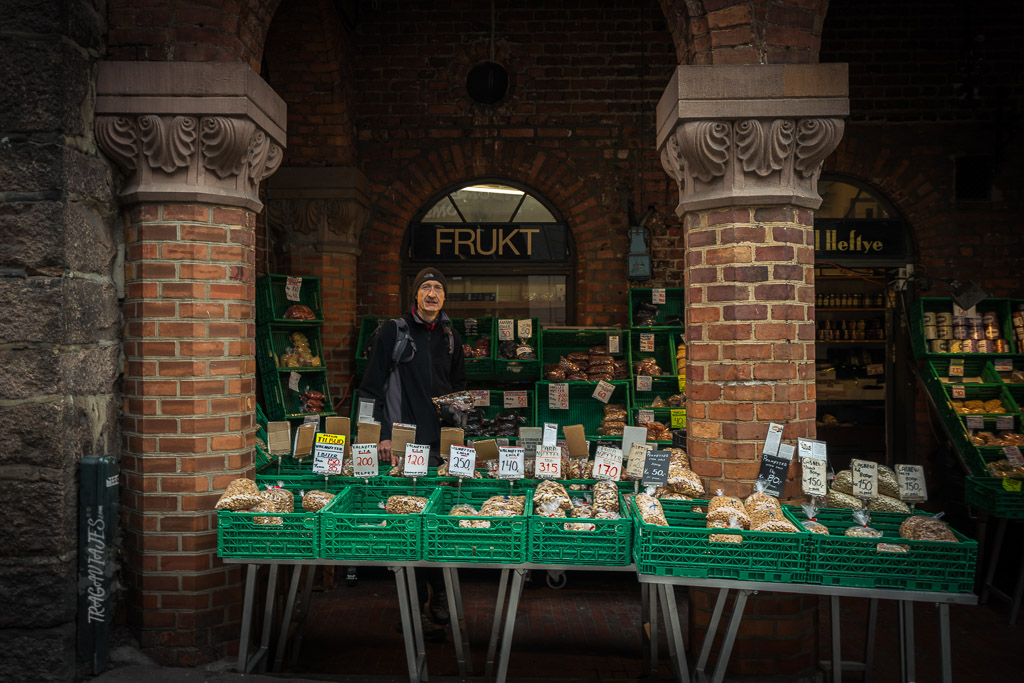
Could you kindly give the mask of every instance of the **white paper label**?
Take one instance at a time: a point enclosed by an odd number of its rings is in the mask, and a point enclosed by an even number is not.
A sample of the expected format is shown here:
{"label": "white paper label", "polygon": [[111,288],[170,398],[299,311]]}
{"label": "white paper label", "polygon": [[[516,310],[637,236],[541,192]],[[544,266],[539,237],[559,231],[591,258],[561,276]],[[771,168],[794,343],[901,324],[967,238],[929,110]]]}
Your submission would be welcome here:
{"label": "white paper label", "polygon": [[655,414],[653,410],[649,409],[640,409],[638,412],[638,416],[637,420],[638,424],[644,425],[655,421]]}
{"label": "white paper label", "polygon": [[515,325],[515,321],[511,319],[498,319],[498,341],[509,341],[514,340]]}
{"label": "white paper label", "polygon": [[643,392],[648,392],[652,390],[653,384],[651,376],[636,376],[636,390]]}
{"label": "white paper label", "polygon": [[489,390],[470,390],[470,395],[471,395],[474,407],[486,407],[490,406],[490,394]]}
{"label": "white paper label", "polygon": [[996,416],[996,431],[1008,431],[1013,429],[1014,425],[1014,417],[1011,415]]}
{"label": "white paper label", "polygon": [[655,338],[653,333],[640,333],[639,340],[640,351],[643,353],[653,353],[655,349]]}
{"label": "white paper label", "polygon": [[352,444],[353,470],[354,476],[361,478],[370,478],[378,476],[379,471],[378,450],[377,444],[370,443],[368,444]]}
{"label": "white paper label", "polygon": [[652,291],[652,303],[657,304],[664,304],[666,301],[666,290],[663,288],[653,288]]}
{"label": "white paper label", "polygon": [[300,296],[302,281],[301,277],[294,277],[290,276],[286,278],[285,291],[286,300],[299,302],[301,300]]}
{"label": "white paper label", "polygon": [[623,455],[621,449],[614,448],[603,446],[598,446],[595,455],[593,469],[594,479],[617,481],[620,479]]}
{"label": "white paper label", "polygon": [[994,368],[996,372],[1011,372],[1013,368],[1013,364],[1012,359],[1006,358],[998,358],[994,360]]}
{"label": "white paper label", "polygon": [[593,393],[592,397],[606,404],[608,403],[614,391],[615,386],[604,380],[600,380]]}
{"label": "white paper label", "polygon": [[543,430],[538,427],[520,427],[519,432],[519,446],[523,448],[525,456],[532,459],[535,455],[536,447],[541,443]]}
{"label": "white paper label", "polygon": [[337,475],[341,473],[345,449],[345,437],[341,435],[317,434],[315,438],[313,470],[313,474]]}
{"label": "white paper label", "polygon": [[811,457],[801,458],[802,470],[802,490],[806,495],[822,497],[826,495],[826,463],[822,460]]}
{"label": "white paper label", "polygon": [[548,406],[550,410],[569,410],[568,384],[564,383],[548,384]]}
{"label": "white paper label", "polygon": [[499,447],[498,477],[502,479],[522,479],[524,476],[524,465],[525,449],[521,447]]}
{"label": "white paper label", "polygon": [[528,402],[527,391],[505,391],[503,397],[503,405],[505,409],[516,408],[528,408]]}
{"label": "white paper label", "polygon": [[341,475],[343,462],[341,458],[317,452],[314,457],[312,470],[313,474],[322,475]]}
{"label": "white paper label", "polygon": [[783,429],[783,425],[770,422],[764,445],[762,449],[762,454],[775,455],[779,452],[779,448],[781,444]]}
{"label": "white paper label", "polygon": [[872,461],[854,459],[850,461],[853,478],[853,495],[858,498],[865,499],[873,499],[878,496],[877,479],[877,464]]}
{"label": "white paper label", "polygon": [[523,319],[517,321],[517,334],[520,339],[528,339],[533,336],[532,319]]}
{"label": "white paper label", "polygon": [[963,359],[951,359],[949,366],[948,373],[949,377],[962,377],[964,374],[964,363]]}
{"label": "white paper label", "polygon": [[607,344],[610,355],[617,355],[621,354],[621,336],[618,334],[609,334],[607,338]]}
{"label": "white paper label", "polygon": [[628,455],[626,471],[628,476],[632,479],[640,479],[642,476],[647,453],[654,449],[652,444],[632,442]]}
{"label": "white paper label", "polygon": [[1016,467],[1024,466],[1024,460],[1018,447],[1019,446],[1005,446],[1003,449],[1005,455],[1010,464]]}
{"label": "white paper label", "polygon": [[476,459],[476,452],[474,448],[465,446],[451,445],[450,448],[449,470],[449,475],[461,478],[472,478],[474,474]]}
{"label": "white paper label", "polygon": [[290,372],[289,374],[288,389],[294,392],[298,392],[299,388],[300,374],[296,372]]}
{"label": "white paper label", "polygon": [[403,475],[406,477],[421,477],[427,475],[429,454],[430,449],[428,444],[406,444],[404,463]]}
{"label": "white paper label", "polygon": [[544,423],[543,428],[542,445],[550,447],[557,444],[558,423]]}
{"label": "white paper label", "polygon": [[357,423],[370,422],[374,421],[373,411],[374,409],[374,400],[360,399]]}
{"label": "white paper label", "polygon": [[540,478],[553,479],[557,479],[561,478],[561,448],[557,446],[542,445],[537,447],[535,459],[535,477]]}
{"label": "white paper label", "polygon": [[896,472],[900,498],[904,501],[914,502],[918,502],[927,500],[927,493],[923,470],[923,466],[903,464],[897,464],[895,468]]}
{"label": "white paper label", "polygon": [[953,385],[951,388],[951,394],[954,399],[964,399],[966,396],[966,391],[964,385]]}
{"label": "white paper label", "polygon": [[980,416],[973,415],[971,416],[965,416],[965,424],[968,429],[984,429],[984,419]]}
{"label": "white paper label", "polygon": [[793,456],[795,452],[795,446],[788,444],[781,444],[777,456],[787,461],[791,461]]}

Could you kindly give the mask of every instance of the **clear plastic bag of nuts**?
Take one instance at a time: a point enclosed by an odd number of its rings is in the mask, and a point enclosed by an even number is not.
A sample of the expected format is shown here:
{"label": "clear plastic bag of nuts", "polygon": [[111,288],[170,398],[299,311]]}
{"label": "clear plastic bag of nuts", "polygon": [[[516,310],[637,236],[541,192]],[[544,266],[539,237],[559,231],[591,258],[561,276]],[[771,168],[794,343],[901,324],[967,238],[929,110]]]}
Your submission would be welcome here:
{"label": "clear plastic bag of nuts", "polygon": [[254,481],[244,478],[231,480],[215,506],[215,510],[238,511],[250,509],[261,503],[260,490]]}
{"label": "clear plastic bag of nuts", "polygon": [[385,511],[389,514],[401,515],[422,513],[429,499],[424,497],[408,495],[392,495],[387,500],[385,504]]}

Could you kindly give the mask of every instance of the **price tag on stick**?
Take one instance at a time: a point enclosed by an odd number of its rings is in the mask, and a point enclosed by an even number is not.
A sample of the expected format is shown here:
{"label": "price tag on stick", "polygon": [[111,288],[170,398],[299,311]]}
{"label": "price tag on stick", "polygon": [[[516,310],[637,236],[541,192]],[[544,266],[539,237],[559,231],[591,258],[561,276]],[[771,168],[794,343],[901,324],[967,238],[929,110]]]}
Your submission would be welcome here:
{"label": "price tag on stick", "polygon": [[471,447],[452,445],[450,448],[449,471],[449,475],[461,478],[473,478],[474,474],[476,459],[476,450]]}
{"label": "price tag on stick", "polygon": [[535,477],[543,479],[561,479],[561,448],[557,446],[553,446],[541,445],[536,448],[535,465]]}
{"label": "price tag on stick", "polygon": [[429,445],[407,443],[405,448],[403,476],[413,478],[426,476],[428,467],[429,451]]}
{"label": "price tag on stick", "polygon": [[906,502],[919,502],[927,500],[927,493],[923,470],[923,467],[917,465],[897,464],[895,468],[899,490],[900,499]]}
{"label": "price tag on stick", "polygon": [[642,477],[642,483],[646,486],[659,486],[665,484],[668,477],[669,461],[670,455],[669,451],[661,450],[650,450],[646,455]]}
{"label": "price tag on stick", "polygon": [[524,459],[525,449],[521,447],[499,447],[499,460],[498,475],[500,479],[511,479],[509,480],[522,479],[524,476]]}
{"label": "price tag on stick", "polygon": [[511,319],[498,319],[498,341],[510,341],[514,340],[515,325],[515,321]]}
{"label": "price tag on stick", "polygon": [[620,479],[623,455],[621,449],[603,446],[598,446],[595,455],[593,468],[593,472],[595,479],[617,481]]}
{"label": "price tag on stick", "polygon": [[824,460],[820,460],[813,458],[801,458],[802,472],[801,483],[803,494],[815,497],[823,497],[827,494],[826,485],[826,464]]}
{"label": "price tag on stick", "polygon": [[877,498],[878,494],[877,477],[877,462],[854,459],[850,461],[853,480],[853,495],[858,498],[865,499],[872,499]]}
{"label": "price tag on stick", "polygon": [[366,479],[378,476],[378,445],[374,443],[369,443],[365,444],[352,444],[353,470],[354,476]]}
{"label": "price tag on stick", "polygon": [[[791,449],[786,457],[784,453],[772,454],[763,453],[758,476],[758,480],[764,482],[766,492],[776,497],[781,496],[788,474],[792,453]],[[787,448],[793,449],[792,445]]]}
{"label": "price tag on stick", "polygon": [[532,319],[528,319],[517,320],[517,334],[520,339],[528,339],[533,336],[532,323]]}
{"label": "price tag on stick", "polygon": [[341,458],[331,456],[321,453],[316,453],[314,457],[312,470],[314,474],[326,475],[341,475],[343,462]]}
{"label": "price tag on stick", "polygon": [[642,478],[644,470],[647,454],[653,449],[653,445],[644,443],[635,442],[631,444],[628,455],[626,471],[627,476],[631,479],[638,480]]}

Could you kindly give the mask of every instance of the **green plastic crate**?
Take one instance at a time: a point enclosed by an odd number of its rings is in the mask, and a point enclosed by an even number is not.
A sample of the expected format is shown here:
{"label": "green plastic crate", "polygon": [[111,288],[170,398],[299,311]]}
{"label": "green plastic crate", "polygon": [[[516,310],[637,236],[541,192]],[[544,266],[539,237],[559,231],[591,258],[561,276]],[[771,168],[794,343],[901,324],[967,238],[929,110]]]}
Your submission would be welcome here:
{"label": "green plastic crate", "polygon": [[[488,379],[493,376],[497,345],[496,338],[497,334],[495,326],[497,321],[492,317],[482,317],[478,318],[452,318],[453,329],[457,331],[464,344],[474,347],[478,340],[485,338],[489,338],[488,356],[483,358],[466,358],[465,363],[467,379]],[[471,331],[475,320],[475,332]]]}
{"label": "green plastic crate", "polygon": [[[286,291],[287,275],[271,274],[256,279],[256,316],[258,325],[277,323],[289,325],[319,323],[324,322],[321,294],[321,282],[319,277],[301,277],[301,287],[299,293],[299,301],[287,300]],[[297,304],[305,305],[314,312],[317,318],[310,320],[295,320],[283,317],[289,307]]]}
{"label": "green plastic crate", "polygon": [[[658,310],[653,320],[653,328],[660,328],[672,330],[680,330],[684,323],[668,326],[666,320],[670,316],[676,316],[684,322],[685,298],[685,288],[665,288],[665,304],[656,304]],[[636,325],[634,316],[641,302],[652,302],[653,288],[630,288],[629,293],[629,305],[628,310],[630,325],[633,330],[650,329],[650,327]]]}
{"label": "green plastic crate", "polygon": [[[633,525],[632,518],[620,492],[619,504],[622,517],[618,520],[596,519],[573,519],[551,518],[535,515],[529,517],[529,561],[535,563],[576,565],[624,566],[632,562],[632,549]],[[565,525],[578,522],[593,524],[594,530],[567,530]]]}
{"label": "green plastic crate", "polygon": [[[597,430],[603,421],[605,404],[592,396],[599,383],[583,382],[568,382],[568,410],[553,409],[549,407],[549,388],[552,382],[541,381],[536,383],[536,425],[542,425],[546,422],[556,423],[563,426],[581,424],[588,439],[595,440],[601,438]],[[629,415],[629,381],[612,381],[613,391],[607,405],[622,405]]]}
{"label": "green plastic crate", "polygon": [[431,487],[421,485],[415,488],[410,485],[357,485],[349,486],[344,496],[339,496],[320,512],[320,556],[325,559],[340,560],[404,560],[409,561],[422,559],[422,525],[425,514],[391,515],[386,513],[382,504],[392,495],[417,495],[430,498],[436,491]]}
{"label": "green plastic crate", "polygon": [[362,317],[360,324],[360,329],[358,334],[355,357],[356,374],[360,376],[365,372],[369,350],[370,338],[376,330],[379,325],[389,320],[389,318],[367,317]]}
{"label": "green plastic crate", "polygon": [[[692,506],[700,506],[706,510],[707,501],[661,501],[669,526],[665,527],[644,523],[633,499],[631,504],[634,526],[634,558],[639,573],[666,576],[799,583],[807,578],[805,550],[808,532],[786,533],[720,529],[708,529],[704,513],[691,512]],[[739,533],[744,540],[740,544],[712,542],[709,536],[723,533]],[[797,522],[787,510],[787,519]]]}
{"label": "green plastic crate", "polygon": [[[491,486],[467,488],[445,487],[438,489],[423,520],[424,527],[423,532],[425,558],[432,561],[498,563],[523,563],[526,558],[528,537],[527,532],[527,520],[532,510],[532,496],[528,490],[522,489],[516,495],[525,495],[525,515],[509,517],[452,517],[447,514],[456,503],[470,504],[477,509],[489,498],[496,495],[505,495],[508,491],[508,486],[495,486],[491,479]],[[462,528],[461,521],[487,521],[490,528]]]}
{"label": "green plastic crate", "polygon": [[[218,524],[218,556],[224,558],[305,559],[318,557],[318,543],[319,513],[312,513],[302,510],[300,497],[295,495],[295,513],[259,513],[219,511],[217,516]],[[256,517],[282,520],[279,525],[258,524],[254,521]]]}
{"label": "green plastic crate", "polygon": [[[678,337],[675,333],[663,331],[649,331],[642,328],[631,330],[629,347],[630,351],[629,360],[629,366],[630,376],[636,378],[636,364],[645,358],[654,358],[662,372],[662,376],[677,376],[676,352]],[[653,335],[654,352],[641,351],[641,346],[645,335]]]}
{"label": "green plastic crate", "polygon": [[[850,510],[818,509],[816,520],[828,527],[830,534],[809,534],[807,583],[885,589],[901,589],[944,592],[973,592],[978,543],[953,530],[960,543],[953,543],[910,540],[899,537],[899,527],[908,515],[896,513],[871,512],[869,526],[882,532],[882,538],[845,537],[845,530],[854,524]],[[909,553],[878,552],[875,547],[882,542],[909,546]],[[800,508],[788,509],[800,521],[807,519]]]}
{"label": "green plastic crate", "polygon": [[[951,354],[947,357],[934,357],[927,362],[931,377],[943,384],[960,384],[967,383],[998,384],[1002,383],[1002,378],[995,372],[991,362],[986,358],[987,354],[982,355],[974,354],[963,355],[959,354]],[[949,376],[949,369],[952,360],[960,358],[964,361],[963,376]],[[980,381],[965,382],[964,379],[980,379]]]}
{"label": "green plastic crate", "polygon": [[965,414],[955,412],[951,401],[967,401],[978,400],[985,401],[999,399],[1004,407],[1004,413],[980,413],[980,415],[988,415],[1011,414],[1019,412],[1016,402],[1011,394],[1003,384],[990,384],[984,385],[968,384],[962,385],[964,390],[964,397],[953,399],[953,385],[945,384],[943,388],[948,404],[950,412],[960,417]]}
{"label": "green plastic crate", "polygon": [[997,372],[994,365],[990,360],[989,364],[990,370],[995,376],[999,377],[1000,381],[1012,386],[1016,384],[1024,384],[1024,382],[1012,382],[1012,371],[1020,371],[1024,372],[1024,355],[1019,354],[1010,359],[1012,370],[1005,372]]}
{"label": "green plastic crate", "polygon": [[[952,313],[954,304],[950,298],[940,297],[924,297],[915,302],[911,308],[911,332],[912,346],[915,357],[920,358],[942,357],[947,354],[934,354],[929,347],[924,331],[924,313],[929,312],[939,313],[944,312]],[[1012,347],[1012,324],[1010,318],[1010,299],[991,298],[982,300],[976,307],[976,311],[980,314],[990,311],[996,312],[999,317],[999,322],[1002,338],[1011,341]],[[965,357],[973,356],[986,357],[994,354],[961,354]]]}
{"label": "green plastic crate", "polygon": [[1009,383],[1004,385],[1004,391],[1010,396],[1014,403],[1014,405],[1019,412],[1020,407],[1024,401],[1024,384],[1015,384]]}
{"label": "green plastic crate", "polygon": [[[259,370],[263,375],[271,375],[275,373],[304,372],[323,370],[325,366],[319,325],[315,324],[300,328],[293,326],[283,328],[273,325],[266,325],[258,327],[256,331],[256,357]],[[292,346],[291,335],[298,333],[305,335],[309,343],[312,354],[319,364],[314,366],[288,367],[281,366],[281,359]]]}
{"label": "green plastic crate", "polygon": [[1004,478],[994,477],[967,477],[965,487],[965,500],[967,504],[982,512],[989,514],[995,517],[1010,519],[1024,519],[1024,492],[1018,490],[1012,491],[1004,488]]}
{"label": "green plastic crate", "polygon": [[[635,377],[630,384],[631,404],[634,409],[649,409],[656,397],[665,400],[674,395],[685,392],[685,378],[662,376],[652,378],[652,387],[650,391],[638,391]],[[683,389],[680,389],[680,382],[683,382]]]}
{"label": "green plastic crate", "polygon": [[573,352],[580,351],[585,352],[596,346],[607,346],[608,338],[610,334],[620,335],[620,354],[612,356],[617,360],[628,361],[629,337],[629,331],[610,328],[544,328],[542,332],[541,351],[542,366],[557,364],[560,358]]}
{"label": "green plastic crate", "polygon": [[[329,416],[335,415],[328,385],[326,368],[318,368],[300,373],[298,393],[289,389],[290,372],[260,373],[267,416],[271,420],[288,420],[311,415]],[[302,413],[299,395],[308,389],[317,390],[324,394],[323,409],[320,413]]]}
{"label": "green plastic crate", "polygon": [[[494,349],[494,375],[497,380],[508,382],[531,382],[540,379],[542,366],[542,337],[539,318],[531,318],[532,335],[529,341],[536,351],[537,360],[510,360],[503,357],[500,352],[503,341],[497,340],[499,326],[496,318],[494,329],[495,340]],[[518,340],[518,319],[515,319],[515,333]]]}

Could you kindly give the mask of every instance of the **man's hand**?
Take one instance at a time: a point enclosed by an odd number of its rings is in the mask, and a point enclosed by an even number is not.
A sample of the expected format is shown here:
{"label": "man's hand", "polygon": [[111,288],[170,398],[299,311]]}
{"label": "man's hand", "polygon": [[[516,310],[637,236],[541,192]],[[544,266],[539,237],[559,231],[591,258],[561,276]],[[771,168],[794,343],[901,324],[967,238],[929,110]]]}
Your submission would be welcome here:
{"label": "man's hand", "polygon": [[398,464],[398,457],[392,453],[391,446],[392,443],[390,439],[385,440],[381,440],[378,445],[378,455],[379,459],[386,462],[389,461],[393,467]]}

